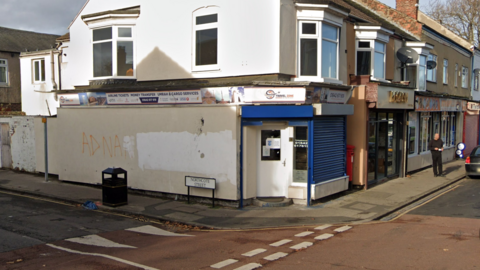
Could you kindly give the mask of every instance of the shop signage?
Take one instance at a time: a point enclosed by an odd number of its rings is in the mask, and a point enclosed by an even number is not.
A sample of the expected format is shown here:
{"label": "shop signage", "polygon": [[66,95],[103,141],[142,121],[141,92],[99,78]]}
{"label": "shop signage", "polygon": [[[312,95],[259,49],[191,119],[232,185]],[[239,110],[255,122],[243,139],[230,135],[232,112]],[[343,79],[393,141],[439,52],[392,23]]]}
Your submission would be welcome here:
{"label": "shop signage", "polygon": [[421,111],[419,112],[426,111],[424,112],[433,111],[465,111],[467,108],[467,102],[464,100],[451,99],[432,97],[416,96],[416,111]]}
{"label": "shop signage", "polygon": [[377,108],[382,109],[414,109],[414,90],[403,89],[396,87],[385,86],[379,85],[377,93]]}
{"label": "shop signage", "polygon": [[333,90],[328,88],[319,87],[315,87],[313,91],[308,91],[309,95],[307,103],[309,104],[316,103],[331,103],[346,104],[348,100],[348,91],[337,90]]}
{"label": "shop signage", "polygon": [[480,105],[479,103],[469,102],[467,104],[467,109],[473,111],[479,111],[480,109]]}
{"label": "shop signage", "polygon": [[306,92],[304,87],[298,88],[274,87],[276,88],[258,87],[250,88],[245,88],[244,95],[244,99],[245,103],[305,103],[306,97]]}
{"label": "shop signage", "polygon": [[108,105],[125,105],[160,104],[196,104],[202,103],[201,99],[200,90],[179,90],[177,91],[147,92],[123,93],[107,93],[106,96]]}
{"label": "shop signage", "polygon": [[281,139],[279,138],[267,138],[266,141],[266,148],[269,149],[279,149],[281,148],[280,143],[281,143]]}
{"label": "shop signage", "polygon": [[389,91],[389,102],[392,103],[408,103],[408,93],[399,91]]}

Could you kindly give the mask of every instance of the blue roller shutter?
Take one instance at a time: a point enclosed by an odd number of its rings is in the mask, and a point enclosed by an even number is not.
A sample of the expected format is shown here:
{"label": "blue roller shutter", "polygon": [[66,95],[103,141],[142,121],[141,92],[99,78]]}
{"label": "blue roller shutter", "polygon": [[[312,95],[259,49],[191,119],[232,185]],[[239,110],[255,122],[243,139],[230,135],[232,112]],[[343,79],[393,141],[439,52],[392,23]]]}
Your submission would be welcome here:
{"label": "blue roller shutter", "polygon": [[315,117],[313,121],[314,128],[313,141],[313,183],[319,183],[344,176],[346,172],[346,120],[345,116],[323,116],[321,117]]}

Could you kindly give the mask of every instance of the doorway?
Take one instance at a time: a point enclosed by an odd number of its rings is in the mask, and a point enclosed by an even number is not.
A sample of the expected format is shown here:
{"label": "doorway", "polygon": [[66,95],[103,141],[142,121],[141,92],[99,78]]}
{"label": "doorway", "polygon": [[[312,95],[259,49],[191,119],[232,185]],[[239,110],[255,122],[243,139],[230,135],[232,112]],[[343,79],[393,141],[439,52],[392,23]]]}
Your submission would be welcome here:
{"label": "doorway", "polygon": [[292,177],[293,153],[293,141],[290,139],[292,131],[286,124],[272,123],[264,123],[262,127],[258,127],[257,132],[257,197],[287,197],[288,193],[288,187]]}
{"label": "doorway", "polygon": [[400,143],[402,136],[403,126],[402,128],[403,113],[389,112],[381,112],[371,111],[369,115],[368,132],[368,160],[367,164],[368,180],[368,185],[374,184],[383,179],[390,177],[394,177],[399,175],[399,170],[401,158],[401,150]]}

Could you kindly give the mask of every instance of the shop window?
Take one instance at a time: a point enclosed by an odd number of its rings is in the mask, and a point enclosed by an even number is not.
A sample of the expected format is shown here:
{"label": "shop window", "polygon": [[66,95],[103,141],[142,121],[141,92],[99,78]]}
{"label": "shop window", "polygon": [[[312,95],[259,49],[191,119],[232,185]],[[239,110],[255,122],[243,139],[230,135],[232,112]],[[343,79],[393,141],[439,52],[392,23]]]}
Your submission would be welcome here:
{"label": "shop window", "polygon": [[[385,58],[386,44],[378,41],[366,41],[358,40],[357,43],[357,75],[371,75],[375,79],[385,79]],[[373,68],[371,64],[371,63],[373,63]]]}
{"label": "shop window", "polygon": [[431,136],[433,139],[434,134],[437,134],[437,132],[440,136],[440,118],[441,116],[439,112],[435,112],[433,113],[432,114],[433,121],[432,132]]}
{"label": "shop window", "polygon": [[280,142],[281,134],[280,130],[261,130],[261,161],[277,161],[281,160],[281,146]]}
{"label": "shop window", "polygon": [[7,85],[8,83],[8,63],[6,59],[0,59],[0,85]]}
{"label": "shop window", "polygon": [[[300,21],[299,25],[299,71],[300,77],[320,77],[324,79],[329,79],[338,80],[338,58],[339,36],[339,28],[335,26],[326,23],[315,21]],[[321,59],[319,59],[319,51],[321,54]]]}
{"label": "shop window", "polygon": [[450,139],[451,135],[449,131],[450,131],[451,127],[451,122],[450,120],[451,116],[449,112],[442,112],[442,125],[441,138],[444,143],[444,147],[450,147]]}
{"label": "shop window", "polygon": [[418,119],[418,115],[417,113],[413,111],[414,112],[409,112],[409,120],[408,139],[408,153],[411,155],[416,153],[417,137]]}
{"label": "shop window", "polygon": [[134,61],[134,56],[133,27],[128,27],[117,26],[113,27],[109,27],[92,30],[93,40],[93,77],[109,77],[113,76],[118,77],[133,77],[135,72]]}
{"label": "shop window", "polygon": [[214,70],[218,69],[218,41],[219,37],[218,33],[219,25],[219,11],[218,7],[208,7],[197,10],[194,13],[193,27],[194,31],[194,49],[193,66],[194,71]]}
{"label": "shop window", "polygon": [[294,155],[293,182],[300,183],[307,183],[308,179],[308,127],[295,127],[294,150]]}
{"label": "shop window", "polygon": [[444,59],[443,64],[443,84],[448,84],[448,60],[446,59]]}
{"label": "shop window", "polygon": [[462,88],[467,88],[468,86],[468,68],[463,66],[462,67]]}
{"label": "shop window", "polygon": [[420,153],[427,152],[428,150],[428,144],[430,140],[431,136],[431,117],[432,119],[431,113],[427,112],[422,112],[420,115],[420,128],[419,145],[418,144],[419,149],[418,152]]}
{"label": "shop window", "polygon": [[37,60],[33,60],[33,79],[34,83],[41,83],[45,82],[45,60],[43,59],[35,59]]}
{"label": "shop window", "polygon": [[449,142],[451,147],[455,147],[455,143],[456,139],[455,137],[456,133],[456,114],[455,112],[451,112],[450,115],[450,135]]}
{"label": "shop window", "polygon": [[[437,77],[436,79],[437,68],[435,66],[435,68],[427,70],[427,81],[434,82],[436,82]],[[428,61],[432,61],[437,62],[437,56],[432,54],[429,54],[428,57]]]}

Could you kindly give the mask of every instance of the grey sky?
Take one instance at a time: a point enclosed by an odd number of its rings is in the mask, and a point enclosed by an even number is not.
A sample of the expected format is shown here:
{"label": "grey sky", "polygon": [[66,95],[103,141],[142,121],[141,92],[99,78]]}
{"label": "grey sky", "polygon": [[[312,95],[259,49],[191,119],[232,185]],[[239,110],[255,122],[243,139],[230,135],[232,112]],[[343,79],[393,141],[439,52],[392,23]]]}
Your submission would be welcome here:
{"label": "grey sky", "polygon": [[67,28],[76,15],[85,4],[86,0],[0,0],[0,26],[43,33],[55,34],[62,35],[68,32]]}
{"label": "grey sky", "polygon": [[[67,27],[86,2],[86,0],[0,0],[0,26],[37,32],[62,35],[68,32]],[[395,0],[379,0],[392,7],[395,7]],[[421,8],[428,4],[429,0],[420,0]]]}

